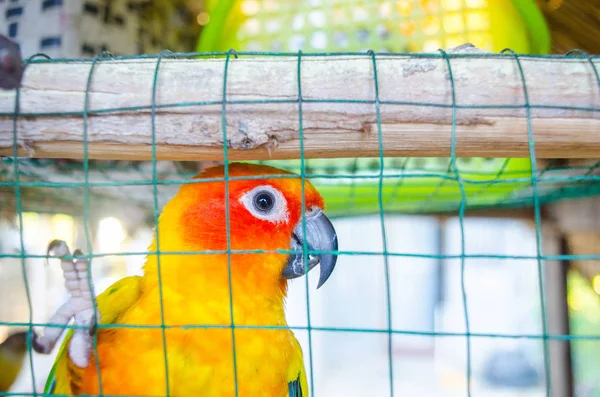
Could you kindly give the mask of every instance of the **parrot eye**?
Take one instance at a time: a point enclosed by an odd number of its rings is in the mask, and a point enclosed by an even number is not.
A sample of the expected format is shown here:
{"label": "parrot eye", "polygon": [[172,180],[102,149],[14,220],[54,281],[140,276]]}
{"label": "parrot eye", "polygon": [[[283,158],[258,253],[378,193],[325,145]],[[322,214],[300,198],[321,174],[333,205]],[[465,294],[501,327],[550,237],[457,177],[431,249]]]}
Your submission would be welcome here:
{"label": "parrot eye", "polygon": [[263,212],[267,212],[271,210],[274,206],[275,202],[275,198],[271,192],[264,191],[257,194],[254,199],[254,205],[256,209]]}
{"label": "parrot eye", "polygon": [[287,208],[287,203],[285,198],[281,192],[269,185],[262,185],[264,186],[259,186],[244,194],[240,199],[242,203],[251,214],[257,218],[274,223],[286,222],[289,218],[289,214]]}

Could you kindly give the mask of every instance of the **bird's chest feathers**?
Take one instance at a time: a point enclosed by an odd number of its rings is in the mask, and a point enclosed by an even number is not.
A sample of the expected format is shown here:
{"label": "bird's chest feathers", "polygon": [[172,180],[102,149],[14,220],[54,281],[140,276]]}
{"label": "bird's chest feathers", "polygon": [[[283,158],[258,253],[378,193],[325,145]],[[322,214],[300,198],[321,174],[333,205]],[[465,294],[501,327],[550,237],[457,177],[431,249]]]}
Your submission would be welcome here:
{"label": "bird's chest feathers", "polygon": [[[282,294],[265,294],[258,290],[253,293],[243,290],[244,285],[236,284],[233,289],[233,305],[227,284],[205,282],[195,279],[172,281],[167,274],[162,283],[163,287],[160,292],[157,285],[147,285],[139,299],[118,321],[122,323],[154,326],[150,328],[121,328],[112,335],[106,346],[106,355],[114,342],[120,346],[128,346],[126,363],[135,362],[152,372],[151,377],[160,383],[164,373],[163,331],[157,326],[161,324],[161,303],[166,327],[164,335],[166,343],[170,385],[175,388],[185,387],[185,390],[173,390],[172,395],[193,395],[197,392],[209,396],[232,395],[235,378],[240,389],[248,391],[239,395],[263,395],[264,390],[272,390],[272,396],[286,395],[288,368],[301,352],[297,350],[293,333],[286,326]],[[235,326],[232,332],[232,307]],[[138,387],[147,388],[143,383]],[[261,389],[252,390],[260,385]],[[234,361],[236,370],[234,375]]]}
{"label": "bird's chest feathers", "polygon": [[162,321],[159,308],[162,307],[165,324],[176,326],[219,325],[230,325],[232,321],[237,325],[285,325],[284,302],[284,290],[277,285],[267,292],[265,288],[256,287],[251,281],[234,279],[231,290],[225,276],[223,280],[216,276],[207,279],[195,279],[191,277],[185,280],[179,279],[174,282],[163,279],[162,288],[158,288],[158,283],[146,287],[140,299],[131,309],[126,317],[131,321],[142,321],[142,323],[154,323]]}
{"label": "bird's chest feathers", "polygon": [[[286,395],[288,381],[287,376],[289,366],[301,353],[295,349],[294,335],[286,326],[282,303],[273,302],[249,296],[245,301],[234,300],[233,310],[236,327],[232,331],[231,325],[230,306],[227,301],[205,298],[204,302],[188,299],[166,289],[163,295],[163,307],[166,325],[165,334],[170,384],[175,388],[182,387],[186,390],[174,390],[172,395],[191,395],[202,392],[209,396],[234,395],[232,387],[237,382],[240,395],[258,396],[270,389],[273,396]],[[147,368],[156,368],[155,379],[161,379],[164,370],[163,337],[161,329],[142,330],[121,329],[117,338],[130,347],[131,359]],[[160,302],[147,296],[141,298],[140,303],[124,320],[131,323],[154,323],[161,320],[150,314],[153,305]],[[234,374],[234,361],[236,370]]]}

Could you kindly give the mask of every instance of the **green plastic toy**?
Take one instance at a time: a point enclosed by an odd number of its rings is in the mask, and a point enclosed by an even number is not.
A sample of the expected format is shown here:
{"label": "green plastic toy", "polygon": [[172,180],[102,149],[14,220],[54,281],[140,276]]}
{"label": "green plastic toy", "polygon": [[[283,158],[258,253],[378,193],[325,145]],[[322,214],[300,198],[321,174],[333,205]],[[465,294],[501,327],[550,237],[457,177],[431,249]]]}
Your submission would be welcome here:
{"label": "green plastic toy", "polygon": [[[289,52],[332,52],[373,50],[377,52],[435,52],[440,48],[450,48],[469,42],[486,51],[498,52],[507,47],[518,53],[547,54],[550,50],[550,34],[542,14],[533,0],[405,0],[383,1],[329,0],[278,1],[274,0],[208,0],[206,4],[210,19],[198,41],[197,52],[225,52],[232,48],[238,51]],[[392,176],[383,180],[382,201],[386,211],[407,213],[456,211],[461,201],[461,189],[450,166],[450,159],[430,158],[385,158],[384,173]],[[324,194],[330,212],[375,213],[379,210],[379,159],[342,159],[320,160],[306,159],[305,164],[309,176]],[[530,159],[475,159],[457,159],[457,165],[469,207],[528,204],[526,195],[530,192],[531,164]],[[262,162],[300,172],[299,160]],[[340,174],[355,175],[350,178],[338,179]],[[315,174],[325,176],[315,179]],[[328,180],[327,175],[337,175]]]}

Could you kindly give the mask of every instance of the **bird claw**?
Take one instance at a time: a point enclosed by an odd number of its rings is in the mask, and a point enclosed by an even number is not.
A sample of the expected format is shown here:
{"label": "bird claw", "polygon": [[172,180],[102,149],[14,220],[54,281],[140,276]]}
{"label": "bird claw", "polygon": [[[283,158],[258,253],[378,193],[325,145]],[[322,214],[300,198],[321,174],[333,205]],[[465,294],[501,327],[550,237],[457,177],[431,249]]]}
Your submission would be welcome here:
{"label": "bird claw", "polygon": [[62,325],[67,325],[73,316],[76,327],[69,343],[69,355],[74,364],[82,368],[87,367],[91,356],[92,344],[92,336],[95,330],[93,299],[94,295],[88,279],[89,263],[80,249],[75,250],[71,258],[69,247],[63,240],[52,240],[48,246],[47,257],[49,257],[51,252],[57,257],[61,259],[61,266],[67,290],[70,296],[69,300],[56,311],[50,319],[49,324],[58,325],[53,327],[45,327],[43,337],[33,333],[32,346],[38,353],[49,354],[53,349],[65,329]]}
{"label": "bird claw", "polygon": [[50,242],[47,248],[47,258],[50,257],[51,252],[55,252],[53,256],[57,257],[62,258],[69,255],[70,251],[65,241],[56,239]]}

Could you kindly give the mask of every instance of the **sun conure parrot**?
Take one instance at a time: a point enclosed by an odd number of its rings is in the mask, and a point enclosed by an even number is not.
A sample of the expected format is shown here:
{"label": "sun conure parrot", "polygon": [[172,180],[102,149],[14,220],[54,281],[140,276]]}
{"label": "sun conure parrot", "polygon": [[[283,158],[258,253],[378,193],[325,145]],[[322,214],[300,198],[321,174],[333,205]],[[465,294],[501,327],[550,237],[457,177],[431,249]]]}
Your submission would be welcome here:
{"label": "sun conure parrot", "polygon": [[0,392],[7,392],[13,384],[21,370],[27,350],[27,340],[25,331],[10,334],[7,339],[0,344]]}
{"label": "sun conure parrot", "polygon": [[[235,386],[239,397],[308,397],[308,388],[301,347],[286,322],[284,308],[288,279],[300,277],[319,264],[321,268],[318,288],[330,277],[336,263],[337,237],[334,228],[323,212],[325,202],[312,184],[305,181],[305,205],[302,209],[302,182],[299,176],[273,167],[232,162],[228,167],[230,180],[226,189],[223,166],[210,168],[195,177],[197,183],[184,184],[162,211],[157,225],[158,239],[151,243],[142,276],[123,277],[96,298],[100,326],[94,327],[93,292],[88,289],[87,260],[70,254],[65,242],[55,240],[48,249],[61,258],[67,287],[72,297],[54,315],[50,323],[66,324],[72,316],[78,328],[68,333],[47,382],[47,393],[69,395],[100,393],[97,369],[99,364],[103,395],[166,395],[165,348],[168,373],[169,396],[228,397],[236,395]],[[34,334],[33,345],[38,352],[47,353],[52,350],[61,333],[60,328],[45,328],[44,336]],[[227,239],[226,197],[229,203],[229,248]],[[327,251],[310,253],[306,262],[302,251],[304,243],[312,251]],[[97,335],[97,350],[93,349],[93,333]],[[161,326],[164,315],[165,345]],[[305,214],[305,230],[302,226],[302,210]],[[235,341],[235,372],[232,337]],[[210,181],[198,181],[199,178],[217,178]],[[228,261],[227,248],[234,250]],[[158,248],[162,255],[153,254]]]}

